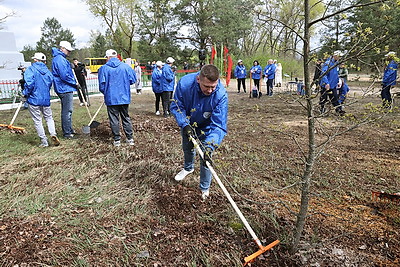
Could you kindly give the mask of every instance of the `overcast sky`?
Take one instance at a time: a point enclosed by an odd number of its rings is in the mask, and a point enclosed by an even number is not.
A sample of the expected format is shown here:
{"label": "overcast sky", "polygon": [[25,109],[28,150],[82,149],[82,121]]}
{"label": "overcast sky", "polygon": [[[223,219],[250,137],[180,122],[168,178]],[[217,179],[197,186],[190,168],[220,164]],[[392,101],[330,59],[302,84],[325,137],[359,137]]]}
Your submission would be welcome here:
{"label": "overcast sky", "polygon": [[76,40],[75,44],[77,48],[85,47],[90,37],[90,30],[99,30],[104,33],[101,27],[101,21],[93,16],[90,12],[87,5],[81,0],[2,0],[0,3],[0,17],[4,17],[4,15],[12,11],[16,12],[15,16],[8,18],[5,23],[3,31],[10,31],[15,33],[17,49],[22,50],[23,46],[28,44],[35,46],[41,35],[41,28],[46,18],[50,18],[55,17],[60,23],[64,29],[69,29],[73,34]]}

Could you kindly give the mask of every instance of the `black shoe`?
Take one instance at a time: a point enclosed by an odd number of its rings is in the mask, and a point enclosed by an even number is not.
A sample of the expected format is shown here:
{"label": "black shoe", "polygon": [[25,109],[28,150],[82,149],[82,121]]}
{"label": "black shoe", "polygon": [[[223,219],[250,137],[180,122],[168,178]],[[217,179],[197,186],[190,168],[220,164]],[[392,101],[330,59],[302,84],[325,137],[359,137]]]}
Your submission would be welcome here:
{"label": "black shoe", "polygon": [[74,139],[75,138],[74,134],[69,134],[71,135],[64,135],[64,138],[67,139]]}
{"label": "black shoe", "polygon": [[336,111],[339,116],[343,116],[347,113],[343,110],[338,110],[340,111]]}

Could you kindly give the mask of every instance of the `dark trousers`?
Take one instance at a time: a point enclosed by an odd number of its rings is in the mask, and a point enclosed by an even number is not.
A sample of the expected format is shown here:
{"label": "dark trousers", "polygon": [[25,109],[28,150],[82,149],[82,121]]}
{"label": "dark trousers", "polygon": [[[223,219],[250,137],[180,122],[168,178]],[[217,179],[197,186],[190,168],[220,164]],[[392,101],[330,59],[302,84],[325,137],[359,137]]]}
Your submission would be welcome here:
{"label": "dark trousers", "polygon": [[274,79],[267,79],[267,94],[268,96],[272,96],[273,92],[273,83]]}
{"label": "dark trousers", "polygon": [[339,105],[338,98],[337,90],[335,87],[332,91],[332,89],[326,90],[325,86],[321,87],[321,91],[320,102],[321,112],[325,112],[325,104],[329,102],[331,102],[333,106],[334,106],[336,111],[338,111],[342,110],[341,106]]}
{"label": "dark trousers", "polygon": [[164,115],[169,115],[170,111],[170,100],[172,96],[173,91],[163,91],[162,95],[162,99],[163,111]]}
{"label": "dark trousers", "polygon": [[87,86],[83,87],[82,86],[77,88],[78,98],[79,96],[80,103],[88,102],[87,99],[87,91],[86,87]]}
{"label": "dark trousers", "polygon": [[260,79],[253,79],[254,83],[254,84],[258,89],[259,92],[260,90]]}
{"label": "dark trousers", "polygon": [[155,93],[156,100],[155,101],[155,106],[156,112],[159,111],[160,102],[162,98],[162,93]]}
{"label": "dark trousers", "polygon": [[240,92],[241,84],[243,87],[243,91],[246,92],[245,78],[237,78],[237,84],[238,92]]}
{"label": "dark trousers", "polygon": [[115,142],[116,141],[121,139],[120,130],[120,124],[119,117],[121,117],[122,124],[125,135],[128,140],[133,139],[133,129],[131,120],[129,116],[128,111],[129,106],[130,105],[127,104],[123,105],[117,105],[107,106],[107,110],[110,123],[110,125]]}
{"label": "dark trousers", "polygon": [[381,95],[384,107],[385,106],[390,106],[392,102],[392,98],[391,95],[390,90],[392,86],[390,85],[383,85],[382,88]]}

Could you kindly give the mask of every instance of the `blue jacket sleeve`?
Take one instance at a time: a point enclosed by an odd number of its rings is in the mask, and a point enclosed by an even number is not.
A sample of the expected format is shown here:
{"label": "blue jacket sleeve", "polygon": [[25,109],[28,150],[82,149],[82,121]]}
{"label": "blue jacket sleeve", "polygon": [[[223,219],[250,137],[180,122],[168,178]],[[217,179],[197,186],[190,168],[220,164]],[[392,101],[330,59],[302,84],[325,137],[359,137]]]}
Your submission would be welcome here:
{"label": "blue jacket sleeve", "polygon": [[104,94],[106,83],[104,73],[104,69],[105,67],[103,66],[99,68],[98,74],[99,90],[102,94]]}
{"label": "blue jacket sleeve", "polygon": [[183,128],[189,124],[189,121],[186,116],[186,112],[185,108],[183,104],[183,96],[181,88],[181,82],[178,82],[177,86],[176,87],[172,103],[170,108],[172,113],[175,117],[177,123],[180,128]]}
{"label": "blue jacket sleeve", "polygon": [[227,132],[227,127],[228,105],[228,98],[226,93],[225,93],[215,108],[212,113],[211,120],[211,129],[205,139],[205,144],[213,150],[220,145]]}
{"label": "blue jacket sleeve", "polygon": [[34,77],[34,73],[31,69],[31,67],[27,68],[24,74],[24,78],[25,82],[24,89],[22,93],[24,96],[29,97],[31,93],[34,88],[35,82]]}
{"label": "blue jacket sleeve", "polygon": [[[329,84],[328,73],[326,73],[329,67],[329,64],[324,63],[321,70],[321,75],[323,75],[322,78],[320,82],[321,87],[323,85]],[[326,74],[324,75],[322,74]]]}

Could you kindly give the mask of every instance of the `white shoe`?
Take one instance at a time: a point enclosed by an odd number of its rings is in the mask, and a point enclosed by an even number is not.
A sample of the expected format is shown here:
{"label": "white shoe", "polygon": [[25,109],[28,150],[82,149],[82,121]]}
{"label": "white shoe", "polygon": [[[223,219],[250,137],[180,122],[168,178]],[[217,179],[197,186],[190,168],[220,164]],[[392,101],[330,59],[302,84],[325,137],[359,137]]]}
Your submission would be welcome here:
{"label": "white shoe", "polygon": [[202,195],[201,196],[203,200],[206,200],[209,196],[209,190],[205,190],[207,191],[202,191]]}
{"label": "white shoe", "polygon": [[158,117],[160,115],[160,111],[156,111],[157,112],[155,113]]}
{"label": "white shoe", "polygon": [[184,169],[183,169],[175,176],[175,180],[178,181],[179,181],[183,180],[186,176],[194,171],[194,169],[190,170],[192,171],[187,171]]}
{"label": "white shoe", "polygon": [[128,145],[133,146],[134,146],[134,140],[132,139],[130,139],[126,141]]}
{"label": "white shoe", "polygon": [[115,142],[113,143],[115,147],[120,147],[121,145],[121,144],[120,140],[115,140],[117,141],[113,141]]}

